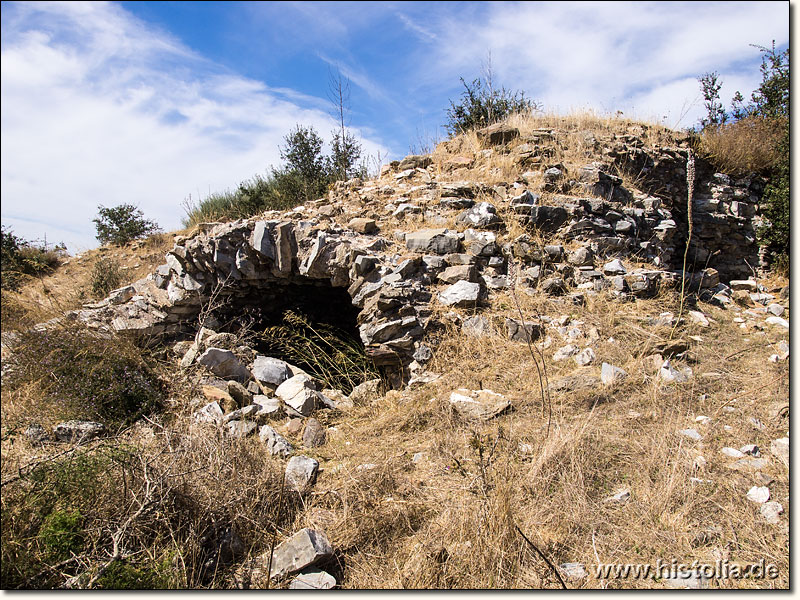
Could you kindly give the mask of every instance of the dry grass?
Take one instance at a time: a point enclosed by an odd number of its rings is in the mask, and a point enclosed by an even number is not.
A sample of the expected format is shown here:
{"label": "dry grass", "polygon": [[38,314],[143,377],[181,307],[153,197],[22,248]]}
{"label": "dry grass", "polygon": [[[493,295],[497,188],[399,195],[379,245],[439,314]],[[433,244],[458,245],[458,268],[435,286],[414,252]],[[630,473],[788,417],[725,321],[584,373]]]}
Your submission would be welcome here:
{"label": "dry grass", "polygon": [[758,117],[749,117],[735,122],[707,128],[702,132],[700,139],[700,151],[708,157],[720,171],[734,175],[744,175],[755,172],[762,173],[772,168],[779,158],[778,144],[785,129],[781,123]]}
{"label": "dry grass", "polygon": [[[680,300],[674,290],[663,289],[655,298],[622,304],[607,294],[587,295],[583,308],[538,294],[495,292],[480,309],[452,309],[434,304],[434,318],[445,322],[430,369],[442,377],[417,389],[390,392],[369,404],[342,411],[318,411],[314,416],[328,428],[328,443],[310,450],[288,432],[284,418],[270,423],[302,453],[320,460],[321,472],[311,494],[279,500],[283,461],[269,456],[257,439],[233,441],[215,429],[191,424],[197,393],[176,369],[174,357],[162,362],[162,378],[170,383],[171,408],[96,446],[126,446],[134,457],[89,488],[94,495],[85,530],[91,542],[59,576],[46,570],[47,557],[34,553],[34,570],[46,571],[32,586],[58,585],[75,572],[94,573],[107,562],[113,535],[144,501],[158,510],[137,515],[121,536],[132,563],[158,571],[170,587],[235,587],[237,564],[267,552],[276,530],[278,543],[305,525],[324,530],[336,551],[327,568],[345,588],[559,588],[561,583],[548,565],[519,534],[519,530],[553,563],[583,562],[590,574],[585,580],[566,579],[569,588],[664,588],[659,580],[595,579],[593,566],[602,563],[702,562],[775,563],[781,575],[777,580],[715,580],[712,588],[788,587],[788,470],[769,453],[770,441],[787,435],[789,364],[768,362],[778,340],[789,338],[773,329],[742,328],[732,319],[742,313],[698,304],[714,320],[708,329],[685,321],[675,335],[691,343],[689,355],[675,363],[692,367],[695,376],[686,384],[665,384],[658,379],[653,349],[672,335],[669,325],[653,326],[649,319],[669,310],[677,315]],[[523,137],[543,128],[557,130],[552,159],[571,168],[583,165],[594,146],[585,130],[600,143],[613,143],[615,135],[637,134],[646,145],[673,144],[674,134],[653,124],[630,123],[620,118],[581,114],[569,118],[546,116],[516,118]],[[630,376],[617,386],[551,393],[552,416],[541,409],[540,378],[526,345],[507,340],[503,321],[517,317],[517,302],[526,320],[543,314],[580,328],[584,336],[567,340],[551,326],[541,345],[548,382],[575,372],[599,376],[602,361],[624,368]],[[502,152],[482,157],[473,133],[446,148],[441,144],[433,154],[437,179],[509,183],[524,171]],[[720,448],[756,443],[770,463],[762,472],[774,479],[770,494],[786,509],[779,525],[767,524],[745,494],[757,481],[754,473],[730,470]],[[18,434],[9,436],[5,426],[24,414],[23,407],[3,391],[2,475],[4,483],[62,448],[34,448]],[[31,538],[33,511],[25,512],[35,482],[25,477],[3,486],[3,539],[18,545]],[[488,422],[469,422],[453,411],[448,400],[451,391],[460,388],[496,390],[512,402],[512,410]],[[234,526],[244,540],[245,556],[208,577],[199,570],[209,551],[198,541],[214,522]],[[50,313],[48,296],[66,304],[92,266],[92,254],[20,295],[21,302],[44,307],[37,320]],[[465,335],[449,315],[467,316],[479,313],[489,318],[496,332],[482,339]],[[593,348],[598,358],[592,366],[578,368],[572,359],[554,362],[552,353],[567,343]],[[401,220],[381,218],[382,235],[432,226],[419,214]],[[511,217],[505,203],[492,200],[507,225],[497,240],[502,244],[527,231]],[[472,167],[448,170],[445,161],[460,153],[476,160]],[[161,246],[158,258],[117,257],[150,270],[164,259]],[[630,489],[631,499],[622,505],[603,501],[621,488]],[[365,207],[353,198],[337,220],[345,221]],[[388,198],[378,195],[366,205],[379,217]],[[704,436],[700,444],[676,433],[692,426]],[[774,275],[760,282],[775,290],[788,282]],[[698,534],[718,529],[708,542],[695,543]],[[446,227],[463,230],[449,213]],[[708,425],[694,422],[701,414],[712,418]],[[701,454],[708,462],[703,469],[694,465]],[[147,501],[146,471],[153,491]],[[559,240],[540,238],[541,245]]]}

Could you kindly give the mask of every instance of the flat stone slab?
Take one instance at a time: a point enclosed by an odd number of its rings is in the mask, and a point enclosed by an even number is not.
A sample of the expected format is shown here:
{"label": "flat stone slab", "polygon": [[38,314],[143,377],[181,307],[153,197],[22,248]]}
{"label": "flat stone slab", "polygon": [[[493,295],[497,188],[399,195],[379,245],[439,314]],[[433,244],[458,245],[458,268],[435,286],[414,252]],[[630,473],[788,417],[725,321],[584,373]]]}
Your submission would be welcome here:
{"label": "flat stone slab", "polygon": [[509,408],[511,405],[510,401],[502,395],[489,390],[476,390],[458,389],[450,394],[449,401],[459,414],[469,419],[486,420],[493,418]]}
{"label": "flat stone slab", "polygon": [[278,578],[301,571],[324,559],[328,558],[333,555],[333,550],[327,538],[323,532],[308,528],[304,528],[276,547],[272,556],[272,566],[270,572],[270,578]]}
{"label": "flat stone slab", "polygon": [[480,294],[480,284],[474,283],[463,280],[450,286],[438,295],[441,303],[447,306],[462,307],[467,307],[473,305],[479,300]]}
{"label": "flat stone slab", "polygon": [[289,585],[289,589],[322,590],[331,589],[335,587],[337,583],[335,578],[325,571],[312,568],[303,571],[295,577]]}

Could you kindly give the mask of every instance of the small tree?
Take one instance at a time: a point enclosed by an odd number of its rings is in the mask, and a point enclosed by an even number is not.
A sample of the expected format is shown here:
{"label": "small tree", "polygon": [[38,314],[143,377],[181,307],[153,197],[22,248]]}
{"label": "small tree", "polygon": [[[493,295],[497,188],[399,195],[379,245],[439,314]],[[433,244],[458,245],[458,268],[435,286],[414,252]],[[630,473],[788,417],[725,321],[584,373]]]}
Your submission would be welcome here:
{"label": "small tree", "polygon": [[697,78],[700,83],[705,103],[707,114],[706,118],[701,120],[701,124],[703,128],[711,126],[723,124],[727,121],[727,115],[720,100],[719,94],[722,84],[719,78],[719,73],[713,72],[704,74],[704,76]]}
{"label": "small tree", "polygon": [[359,161],[362,151],[361,143],[346,129],[346,117],[350,110],[350,82],[337,69],[336,74],[329,72],[329,83],[328,96],[334,109],[332,115],[338,120],[339,128],[332,133],[330,164],[332,180],[347,180],[360,174]]}
{"label": "small tree", "polygon": [[280,149],[281,158],[288,163],[284,169],[273,171],[274,178],[287,186],[279,185],[286,188],[298,203],[316,199],[324,193],[328,182],[328,175],[329,161],[322,153],[323,141],[313,128],[298,125],[284,139],[286,146]]}
{"label": "small tree", "polygon": [[161,230],[156,222],[145,219],[143,213],[136,206],[129,204],[123,204],[109,209],[98,204],[98,217],[93,219],[97,232],[96,238],[103,244],[108,243],[119,245],[123,245],[137,239],[144,238]]}
{"label": "small tree", "polygon": [[492,62],[490,53],[482,64],[482,78],[474,79],[471,84],[467,84],[464,78],[460,78],[465,90],[458,105],[450,100],[451,108],[447,110],[448,122],[445,127],[450,136],[454,136],[472,129],[480,128],[499,122],[516,113],[529,112],[541,108],[536,102],[526,98],[524,92],[518,91],[510,92],[503,87],[495,90]]}

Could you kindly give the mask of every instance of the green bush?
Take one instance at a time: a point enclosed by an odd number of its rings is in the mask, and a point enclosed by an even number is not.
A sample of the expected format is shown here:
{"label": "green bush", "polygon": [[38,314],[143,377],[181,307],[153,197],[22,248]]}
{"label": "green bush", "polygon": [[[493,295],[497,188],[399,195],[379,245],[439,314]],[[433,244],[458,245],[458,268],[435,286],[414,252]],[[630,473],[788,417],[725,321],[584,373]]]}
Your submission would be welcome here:
{"label": "green bush", "polygon": [[98,205],[98,217],[93,219],[97,232],[97,239],[104,244],[109,243],[117,245],[124,245],[134,240],[144,238],[159,231],[159,227],[154,221],[146,220],[141,210],[130,204],[123,204],[118,206],[109,208]]}
{"label": "green bush", "polygon": [[[705,150],[707,157],[715,167],[735,174],[755,170],[760,171],[768,180],[761,202],[761,213],[767,222],[757,231],[759,242],[767,251],[769,259],[774,266],[788,267],[790,210],[789,171],[790,57],[788,48],[778,53],[773,42],[772,47],[755,46],[762,54],[762,82],[752,94],[750,103],[744,105],[744,97],[737,90],[733,100],[731,114],[726,113],[719,103],[719,91],[722,85],[716,73],[707,74],[699,79],[706,101],[708,117],[702,121],[701,149]],[[721,125],[732,119],[733,124]]]}
{"label": "green bush", "polygon": [[53,562],[59,562],[68,558],[74,553],[78,553],[84,544],[84,537],[82,531],[83,518],[79,510],[56,510],[45,517],[42,525],[37,535],[38,541],[43,545],[43,555]]}
{"label": "green bush", "polygon": [[48,274],[58,267],[66,252],[65,246],[61,244],[51,248],[44,244],[25,240],[13,234],[12,229],[2,226],[2,244],[0,248],[0,278],[2,283],[1,287],[5,290],[17,290],[26,277],[33,277]]}
{"label": "green bush", "polygon": [[139,350],[129,342],[115,337],[108,337],[77,326],[22,332],[14,353],[8,361],[8,368],[2,382],[12,391],[31,385],[38,389],[39,395],[60,419],[100,420],[109,428],[121,427],[154,410],[159,404],[162,394],[160,384],[155,374],[143,359]]}
{"label": "green bush", "polygon": [[111,564],[97,581],[98,587],[104,589],[127,590],[139,590],[146,589],[150,590],[161,589],[166,589],[170,587],[170,579],[168,575],[156,566],[143,565],[139,566],[120,560]]}
{"label": "green bush", "polygon": [[458,104],[450,101],[451,108],[447,110],[448,121],[445,127],[451,137],[470,130],[484,127],[501,121],[516,113],[528,112],[537,109],[537,104],[533,101],[525,98],[524,92],[517,91],[512,93],[504,88],[498,90],[492,88],[490,77],[485,80],[475,79],[469,85],[462,77],[460,79],[465,89]]}
{"label": "green bush", "polygon": [[111,258],[101,257],[95,263],[91,275],[91,287],[92,293],[95,298],[104,298],[113,290],[118,288],[123,283],[124,279],[119,262]]}

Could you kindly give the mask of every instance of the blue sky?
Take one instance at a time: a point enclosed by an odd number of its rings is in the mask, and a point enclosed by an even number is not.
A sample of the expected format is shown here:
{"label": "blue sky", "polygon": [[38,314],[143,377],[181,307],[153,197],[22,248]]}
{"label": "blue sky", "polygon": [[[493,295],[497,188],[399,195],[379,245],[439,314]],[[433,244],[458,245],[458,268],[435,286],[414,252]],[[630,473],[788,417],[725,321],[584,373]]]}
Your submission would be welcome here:
{"label": "blue sky", "polygon": [[551,113],[587,109],[656,121],[677,129],[693,126],[704,112],[696,77],[713,70],[721,72],[725,105],[737,89],[748,95],[760,82],[760,53],[749,44],[787,46],[789,31],[789,2],[440,2],[287,2],[2,2],[2,104],[2,223],[24,238],[66,242],[72,253],[96,246],[93,222],[98,205],[135,204],[167,230],[180,227],[183,200],[235,187],[239,182],[280,163],[278,147],[294,124],[312,125],[327,139],[336,125],[327,91],[330,71],[339,71],[351,81],[349,126],[372,157],[391,161],[442,138],[447,106],[461,94],[459,78],[477,78],[490,57],[496,85],[524,92]]}

